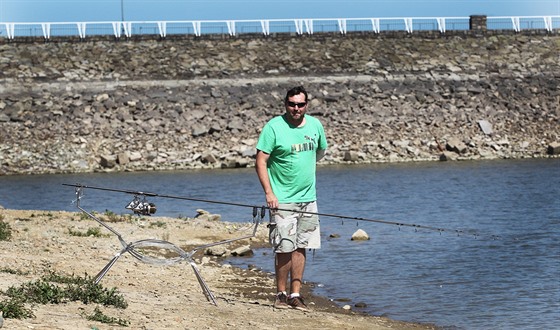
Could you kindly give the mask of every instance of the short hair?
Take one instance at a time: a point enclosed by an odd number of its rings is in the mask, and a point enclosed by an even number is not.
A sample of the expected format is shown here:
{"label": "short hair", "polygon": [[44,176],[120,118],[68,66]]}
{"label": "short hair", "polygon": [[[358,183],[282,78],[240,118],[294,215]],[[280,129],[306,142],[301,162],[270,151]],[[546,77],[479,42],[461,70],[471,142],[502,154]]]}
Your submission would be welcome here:
{"label": "short hair", "polygon": [[295,95],[302,94],[306,95],[305,96],[305,100],[307,103],[308,99],[308,95],[307,92],[303,86],[296,86],[298,87],[294,87],[287,91],[287,93],[284,101],[287,102],[289,98]]}

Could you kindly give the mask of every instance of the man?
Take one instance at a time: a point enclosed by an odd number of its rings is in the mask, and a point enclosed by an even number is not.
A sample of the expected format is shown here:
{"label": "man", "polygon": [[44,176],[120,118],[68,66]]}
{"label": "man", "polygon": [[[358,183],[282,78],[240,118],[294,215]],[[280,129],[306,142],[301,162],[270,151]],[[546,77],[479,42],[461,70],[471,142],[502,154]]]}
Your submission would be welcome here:
{"label": "man", "polygon": [[[275,267],[277,292],[274,308],[295,308],[304,311],[308,310],[300,293],[306,258],[306,249],[320,249],[319,219],[317,213],[315,178],[316,162],[324,156],[327,144],[323,126],[319,120],[306,114],[308,103],[308,94],[302,86],[289,89],[284,100],[285,113],[272,119],[264,126],[257,144],[256,167],[257,174],[264,191],[267,205],[271,211],[270,238],[275,254]],[[290,294],[288,297],[286,286],[290,276]]]}

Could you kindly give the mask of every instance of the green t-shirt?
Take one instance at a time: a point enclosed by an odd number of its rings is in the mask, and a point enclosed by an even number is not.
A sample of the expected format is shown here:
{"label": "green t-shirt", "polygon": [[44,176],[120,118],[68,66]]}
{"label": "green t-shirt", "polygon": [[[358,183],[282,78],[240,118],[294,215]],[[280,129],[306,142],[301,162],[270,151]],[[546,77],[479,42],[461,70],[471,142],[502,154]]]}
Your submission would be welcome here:
{"label": "green t-shirt", "polygon": [[265,125],[260,135],[257,145],[257,149],[269,154],[267,168],[272,189],[278,199],[279,203],[291,203],[310,202],[316,200],[315,176],[316,168],[316,151],[328,148],[323,126],[320,121],[313,117],[305,115],[305,125],[301,127],[295,127],[289,124],[283,116],[279,116],[272,119]]}

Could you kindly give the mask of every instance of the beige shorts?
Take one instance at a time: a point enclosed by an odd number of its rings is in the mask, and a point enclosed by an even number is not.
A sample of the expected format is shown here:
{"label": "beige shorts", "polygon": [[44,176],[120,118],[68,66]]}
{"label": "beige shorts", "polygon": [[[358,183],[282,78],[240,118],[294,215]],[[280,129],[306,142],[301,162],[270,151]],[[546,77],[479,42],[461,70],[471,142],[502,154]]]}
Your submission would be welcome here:
{"label": "beige shorts", "polygon": [[[279,210],[271,212],[269,232],[269,239],[275,253],[288,253],[294,251],[299,248],[319,249],[321,244],[320,239],[320,233],[319,218],[317,214],[317,203],[315,202],[301,203],[279,204]],[[311,212],[312,214],[301,212]]]}

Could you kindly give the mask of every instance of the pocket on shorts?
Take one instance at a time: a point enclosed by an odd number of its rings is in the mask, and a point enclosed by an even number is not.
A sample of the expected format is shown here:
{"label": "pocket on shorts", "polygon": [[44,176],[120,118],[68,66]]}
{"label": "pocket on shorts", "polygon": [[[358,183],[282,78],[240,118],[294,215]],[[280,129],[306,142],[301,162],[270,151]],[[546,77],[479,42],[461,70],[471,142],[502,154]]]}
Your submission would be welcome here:
{"label": "pocket on shorts", "polygon": [[269,242],[275,249],[280,243],[280,238],[278,232],[278,228],[277,224],[273,223],[272,223],[268,225],[269,231]]}

